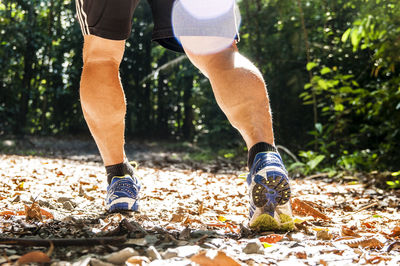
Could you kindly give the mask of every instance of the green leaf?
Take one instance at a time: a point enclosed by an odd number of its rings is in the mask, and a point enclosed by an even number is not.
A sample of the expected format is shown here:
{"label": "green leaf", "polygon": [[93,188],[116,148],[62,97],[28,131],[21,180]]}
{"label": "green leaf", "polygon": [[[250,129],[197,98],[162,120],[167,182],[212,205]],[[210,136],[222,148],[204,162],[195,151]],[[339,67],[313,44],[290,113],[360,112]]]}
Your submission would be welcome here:
{"label": "green leaf", "polygon": [[307,162],[308,167],[309,165],[310,170],[312,170],[316,168],[325,158],[325,155],[319,155],[317,156],[313,159]]}
{"label": "green leaf", "polygon": [[323,127],[321,123],[317,123],[316,122],[315,127],[319,133],[322,133]]}
{"label": "green leaf", "polygon": [[331,72],[331,69],[329,67],[325,67],[320,71],[321,75],[324,75]]}
{"label": "green leaf", "polygon": [[398,172],[394,172],[393,171],[392,176],[399,176],[400,175],[400,171],[396,171]]}
{"label": "green leaf", "polygon": [[314,62],[310,62],[308,63],[307,63],[306,67],[307,71],[311,71],[312,69],[318,65],[318,64]]}
{"label": "green leaf", "polygon": [[327,90],[328,89],[328,85],[326,81],[321,79],[319,81],[318,79],[318,84],[323,90]]}
{"label": "green leaf", "polygon": [[342,104],[335,104],[334,109],[336,111],[340,112],[344,111],[344,105]]}
{"label": "green leaf", "polygon": [[304,89],[308,89],[312,87],[312,84],[310,83],[308,83],[304,85]]}
{"label": "green leaf", "polygon": [[341,40],[342,42],[346,42],[351,32],[351,28],[350,28],[346,30],[342,36]]}

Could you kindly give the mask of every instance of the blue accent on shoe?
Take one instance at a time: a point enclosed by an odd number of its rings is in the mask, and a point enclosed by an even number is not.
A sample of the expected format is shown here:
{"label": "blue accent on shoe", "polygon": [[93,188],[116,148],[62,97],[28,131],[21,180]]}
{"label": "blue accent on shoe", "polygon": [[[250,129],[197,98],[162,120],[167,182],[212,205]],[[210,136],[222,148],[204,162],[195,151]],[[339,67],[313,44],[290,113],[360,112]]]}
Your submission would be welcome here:
{"label": "blue accent on shoe", "polygon": [[122,211],[138,211],[139,207],[138,205],[139,197],[139,192],[141,188],[141,185],[139,181],[136,177],[132,177],[128,175],[123,176],[116,176],[112,179],[110,184],[107,188],[107,194],[105,202],[107,211],[111,212]]}
{"label": "blue accent on shoe", "polygon": [[[267,214],[274,218],[276,206],[287,204],[290,198],[290,189],[288,176],[279,153],[275,152],[263,152],[257,154],[255,158],[249,174],[247,177],[247,182],[250,188],[250,220],[253,221],[262,214]],[[258,217],[253,217],[255,214]]]}

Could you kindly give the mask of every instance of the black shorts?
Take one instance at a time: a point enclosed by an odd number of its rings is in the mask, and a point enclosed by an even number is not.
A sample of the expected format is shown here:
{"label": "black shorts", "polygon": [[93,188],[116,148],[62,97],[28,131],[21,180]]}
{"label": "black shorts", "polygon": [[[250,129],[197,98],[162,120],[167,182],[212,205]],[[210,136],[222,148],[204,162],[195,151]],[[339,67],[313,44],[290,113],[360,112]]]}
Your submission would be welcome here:
{"label": "black shorts", "polygon": [[[114,40],[126,40],[130,35],[132,24],[132,19],[135,8],[138,4],[139,0],[76,0],[76,11],[83,35],[95,35],[104,38]],[[171,19],[172,8],[175,0],[147,0],[151,7],[154,21],[154,26],[152,40],[159,42],[163,46],[174,51],[183,52],[183,49],[179,43],[174,37]]]}

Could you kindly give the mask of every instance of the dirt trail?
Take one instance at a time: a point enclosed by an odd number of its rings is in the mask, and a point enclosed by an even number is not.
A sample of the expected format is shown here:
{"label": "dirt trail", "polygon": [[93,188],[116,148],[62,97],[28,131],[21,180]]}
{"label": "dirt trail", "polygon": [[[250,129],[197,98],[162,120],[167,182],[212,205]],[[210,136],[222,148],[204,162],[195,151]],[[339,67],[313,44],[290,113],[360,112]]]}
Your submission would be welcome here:
{"label": "dirt trail", "polygon": [[[38,250],[48,255],[54,265],[78,262],[82,265],[102,265],[140,262],[144,265],[190,265],[194,261],[201,265],[260,265],[271,264],[342,265],[376,263],[392,265],[400,263],[400,193],[367,188],[356,182],[338,184],[319,180],[293,180],[292,185],[295,201],[296,230],[290,233],[276,232],[251,232],[246,228],[248,200],[246,183],[235,174],[215,174],[200,170],[168,169],[140,166],[138,171],[142,184],[141,213],[127,214],[106,214],[104,207],[104,198],[106,190],[105,174],[100,163],[75,160],[11,155],[0,155],[0,263],[12,263],[18,260],[29,259],[28,252],[35,251],[34,259],[39,260]],[[33,241],[33,246],[14,245],[4,238],[16,238]],[[40,239],[54,239],[54,249],[40,246]],[[41,215],[33,214],[33,220],[26,221],[27,212],[42,209]],[[34,200],[39,206],[31,206]],[[81,247],[83,239],[87,242]]]}

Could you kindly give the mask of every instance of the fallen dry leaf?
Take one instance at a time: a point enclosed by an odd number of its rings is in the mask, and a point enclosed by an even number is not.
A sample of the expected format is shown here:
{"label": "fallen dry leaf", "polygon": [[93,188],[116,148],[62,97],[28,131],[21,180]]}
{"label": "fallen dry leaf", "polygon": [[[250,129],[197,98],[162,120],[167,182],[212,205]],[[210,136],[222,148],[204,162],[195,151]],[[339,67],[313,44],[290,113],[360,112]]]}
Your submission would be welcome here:
{"label": "fallen dry leaf", "polygon": [[306,252],[296,252],[295,254],[298,259],[307,259],[307,255]]}
{"label": "fallen dry leaf", "polygon": [[278,242],[284,238],[284,235],[275,234],[271,234],[269,235],[260,237],[259,239],[261,243],[265,242],[268,243],[273,244]]}
{"label": "fallen dry leaf", "polygon": [[25,206],[26,219],[27,221],[32,220],[43,221],[41,213],[41,210],[39,206],[36,202],[33,202],[31,206],[30,207],[26,205]]}
{"label": "fallen dry leaf", "polygon": [[383,247],[383,243],[373,237],[371,238],[366,238],[362,237],[362,238],[353,239],[345,240],[341,240],[337,242],[348,245],[350,247],[354,248],[358,247],[367,248],[381,248]]}
{"label": "fallen dry leaf", "polygon": [[151,262],[150,261],[147,257],[141,256],[133,256],[126,260],[125,264],[128,266],[139,266],[146,265]]}
{"label": "fallen dry leaf", "polygon": [[240,264],[232,258],[226,255],[224,252],[220,251],[212,250],[207,250],[209,251],[204,251],[192,256],[190,259],[191,260],[197,264],[201,266],[239,266]]}
{"label": "fallen dry leaf", "polygon": [[32,251],[22,256],[18,259],[17,264],[20,265],[31,263],[49,263],[51,260],[48,255],[40,251]]}
{"label": "fallen dry leaf", "polygon": [[342,236],[348,236],[361,237],[360,235],[355,232],[354,228],[350,228],[344,225],[343,227],[342,225],[341,232]]}
{"label": "fallen dry leaf", "polygon": [[7,219],[9,218],[14,215],[15,215],[17,214],[13,211],[5,210],[7,211],[4,211],[0,212],[0,216],[5,216],[3,217]]}
{"label": "fallen dry leaf", "polygon": [[305,202],[297,198],[296,198],[292,200],[292,205],[293,211],[295,214],[307,216],[309,215],[315,218],[319,218],[325,220],[330,220],[330,218]]}
{"label": "fallen dry leaf", "polygon": [[400,236],[400,226],[396,226],[392,231],[390,235],[388,236],[392,237],[395,237]]}
{"label": "fallen dry leaf", "polygon": [[170,222],[176,222],[174,223],[182,222],[184,220],[185,216],[184,214],[173,214],[171,219]]}

